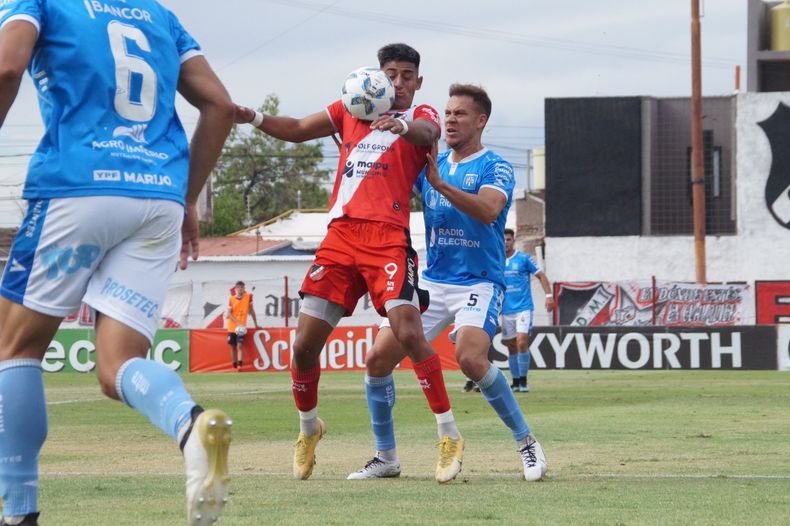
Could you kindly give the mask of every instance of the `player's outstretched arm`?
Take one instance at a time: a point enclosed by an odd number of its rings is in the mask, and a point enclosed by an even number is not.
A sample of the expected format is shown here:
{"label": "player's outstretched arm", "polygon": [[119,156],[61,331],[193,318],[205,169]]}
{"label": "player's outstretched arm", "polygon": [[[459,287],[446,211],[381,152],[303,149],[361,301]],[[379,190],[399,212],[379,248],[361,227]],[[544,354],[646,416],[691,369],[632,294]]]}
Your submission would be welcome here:
{"label": "player's outstretched arm", "polygon": [[457,209],[476,220],[484,224],[490,224],[495,221],[507,203],[507,196],[501,191],[491,188],[485,187],[480,190],[478,194],[470,194],[444,181],[440,176],[436,160],[438,153],[438,144],[434,142],[431,153],[426,155],[426,178],[433,188],[446,197]]}
{"label": "player's outstretched arm", "polygon": [[438,126],[427,119],[419,118],[412,121],[408,121],[403,118],[395,118],[390,115],[382,115],[371,122],[371,129],[383,131],[389,131],[395,134],[402,135],[407,141],[420,146],[428,146],[434,143],[438,140],[440,133]]}
{"label": "player's outstretched arm", "polygon": [[18,92],[22,77],[31,59],[32,51],[38,36],[38,30],[31,22],[20,20],[14,20],[5,25],[0,31],[0,128],[3,123]]}
{"label": "player's outstretched arm", "polygon": [[203,56],[195,56],[182,64],[180,73],[178,90],[188,102],[199,110],[200,116],[190,144],[189,175],[186,198],[186,214],[182,228],[182,245],[180,261],[180,267],[185,270],[190,252],[193,260],[197,260],[199,253],[198,236],[197,199],[220,154],[226,138],[232,126],[235,108],[226,90]]}
{"label": "player's outstretched arm", "polygon": [[332,135],[335,131],[334,127],[327,113],[323,111],[315,113],[301,119],[263,114],[251,108],[237,105],[235,119],[236,124],[249,124],[268,135],[281,140],[297,143]]}

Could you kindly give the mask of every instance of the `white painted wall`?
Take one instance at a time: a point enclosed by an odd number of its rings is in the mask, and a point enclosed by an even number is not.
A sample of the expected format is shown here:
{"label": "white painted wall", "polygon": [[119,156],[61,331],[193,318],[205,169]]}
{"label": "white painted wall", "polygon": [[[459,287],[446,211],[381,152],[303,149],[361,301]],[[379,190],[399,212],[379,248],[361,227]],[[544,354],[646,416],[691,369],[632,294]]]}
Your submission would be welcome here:
{"label": "white painted wall", "polygon": [[[737,236],[708,236],[706,240],[707,264],[707,277],[709,281],[730,281],[781,280],[790,279],[790,230],[780,225],[769,212],[765,199],[765,186],[770,169],[772,156],[769,143],[763,131],[757,124],[771,116],[780,101],[790,106],[790,92],[776,93],[747,93],[737,96]],[[546,237],[546,271],[552,281],[614,281],[655,277],[666,280],[695,281],[694,241],[692,236],[647,237],[629,236],[624,237],[572,238]]]}

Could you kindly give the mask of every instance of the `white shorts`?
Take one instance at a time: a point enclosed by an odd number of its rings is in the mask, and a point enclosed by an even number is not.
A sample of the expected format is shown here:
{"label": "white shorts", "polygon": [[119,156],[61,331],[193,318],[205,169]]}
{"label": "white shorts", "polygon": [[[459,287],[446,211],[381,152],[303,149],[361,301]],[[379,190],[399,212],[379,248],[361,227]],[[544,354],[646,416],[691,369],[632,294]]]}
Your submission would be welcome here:
{"label": "white shorts", "polygon": [[113,196],[94,196],[77,198],[30,200],[26,216],[14,241],[0,285],[0,294],[35,311],[52,316],[63,317],[77,310],[83,301],[98,311],[134,329],[152,340],[159,325],[161,309],[169,280],[175,270],[180,249],[184,206],[173,201],[158,199],[142,199]]}
{"label": "white shorts", "polygon": [[[459,328],[466,326],[481,328],[487,332],[491,338],[495,335],[504,294],[501,288],[490,282],[483,282],[470,285],[457,285],[438,283],[423,279],[420,287],[428,291],[430,296],[429,307],[421,316],[425,337],[429,342],[433,340],[452,323],[456,324],[450,335],[451,340],[455,341],[455,337]],[[381,326],[389,328],[389,322],[385,319]]]}
{"label": "white shorts", "polygon": [[502,340],[510,340],[516,338],[518,333],[531,334],[533,321],[533,310],[526,310],[517,313],[507,314],[502,314],[502,323],[501,328]]}

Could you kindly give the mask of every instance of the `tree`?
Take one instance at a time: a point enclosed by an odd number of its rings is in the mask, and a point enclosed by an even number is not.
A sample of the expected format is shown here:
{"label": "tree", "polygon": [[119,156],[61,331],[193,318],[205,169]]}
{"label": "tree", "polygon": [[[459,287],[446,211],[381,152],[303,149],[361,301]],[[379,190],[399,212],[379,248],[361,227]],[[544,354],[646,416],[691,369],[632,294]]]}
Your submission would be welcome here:
{"label": "tree", "polygon": [[[300,196],[301,208],[324,208],[328,206],[329,192],[321,185],[328,181],[329,171],[318,168],[323,160],[320,143],[304,144],[293,144],[273,138],[246,125],[233,127],[213,174],[213,224],[203,224],[203,235],[224,235],[276,216],[298,206],[297,200]],[[279,98],[275,95],[268,95],[258,111],[277,116],[279,109]]]}

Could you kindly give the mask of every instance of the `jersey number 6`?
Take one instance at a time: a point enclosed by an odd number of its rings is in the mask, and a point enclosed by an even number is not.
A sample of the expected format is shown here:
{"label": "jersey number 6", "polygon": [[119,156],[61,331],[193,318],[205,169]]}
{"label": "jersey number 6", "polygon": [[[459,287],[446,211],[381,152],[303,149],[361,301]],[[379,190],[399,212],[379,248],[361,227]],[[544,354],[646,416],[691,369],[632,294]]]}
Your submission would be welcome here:
{"label": "jersey number 6", "polygon": [[140,29],[117,21],[111,21],[107,27],[110,45],[115,65],[116,91],[114,101],[114,107],[119,116],[128,120],[139,122],[147,122],[152,119],[156,108],[156,97],[157,75],[150,65],[142,58],[131,53],[127,46],[127,41],[133,41],[141,51],[150,52],[151,48],[147,38]]}

